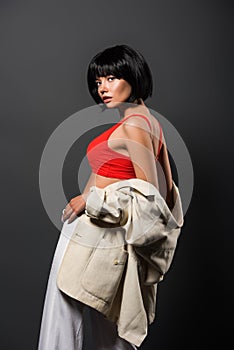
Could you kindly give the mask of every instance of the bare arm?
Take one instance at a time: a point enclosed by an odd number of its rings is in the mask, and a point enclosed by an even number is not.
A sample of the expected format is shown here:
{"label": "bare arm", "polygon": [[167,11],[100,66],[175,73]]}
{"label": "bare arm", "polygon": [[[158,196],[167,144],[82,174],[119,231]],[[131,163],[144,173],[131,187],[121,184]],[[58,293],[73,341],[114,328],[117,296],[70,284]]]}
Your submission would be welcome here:
{"label": "bare arm", "polygon": [[157,170],[155,162],[155,156],[152,141],[151,134],[149,126],[145,120],[137,117],[133,117],[128,119],[124,124],[124,131],[126,136],[125,143],[127,149],[135,170],[136,177],[142,179],[151,183],[157,188],[159,187],[158,182]]}
{"label": "bare arm", "polygon": [[174,205],[175,199],[173,196],[173,182],[170,164],[168,154],[167,148],[165,140],[164,140],[160,154],[159,159],[158,159],[161,166],[163,170],[163,174],[165,179],[166,185],[166,197],[165,199],[167,204],[170,209],[172,209]]}
{"label": "bare arm", "polygon": [[92,173],[91,174],[83,191],[82,195],[85,201],[86,201],[87,196],[89,192],[91,186],[95,185],[95,183],[96,179],[95,181],[96,174]]}
{"label": "bare arm", "polygon": [[[158,160],[163,170],[163,174],[164,178],[163,184],[159,182],[159,174],[156,172],[160,169],[157,169],[155,156],[155,148],[153,144],[152,137],[155,135],[152,135],[150,128],[148,124],[144,119],[140,118],[133,117],[128,119],[127,123],[124,124],[124,127],[126,138],[125,142],[131,159],[132,160],[135,172],[137,178],[140,178],[151,183],[158,189],[165,199],[170,209],[174,206],[174,202],[172,190],[172,177],[166,144],[164,137],[163,138],[163,143],[159,158]],[[164,183],[167,185],[164,191],[165,186]],[[159,150],[157,145],[156,150]],[[156,134],[160,134],[157,131]],[[161,186],[163,187],[161,190]]]}

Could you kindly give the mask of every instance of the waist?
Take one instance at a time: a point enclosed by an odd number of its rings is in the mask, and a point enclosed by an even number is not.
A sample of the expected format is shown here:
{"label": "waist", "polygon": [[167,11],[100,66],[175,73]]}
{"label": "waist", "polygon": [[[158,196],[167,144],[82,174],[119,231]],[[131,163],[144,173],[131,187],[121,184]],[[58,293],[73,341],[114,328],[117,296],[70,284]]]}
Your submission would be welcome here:
{"label": "waist", "polygon": [[124,178],[119,179],[121,178],[116,178],[103,176],[98,174],[95,174],[95,186],[101,188],[103,188],[111,184],[116,182],[124,180],[122,179]]}

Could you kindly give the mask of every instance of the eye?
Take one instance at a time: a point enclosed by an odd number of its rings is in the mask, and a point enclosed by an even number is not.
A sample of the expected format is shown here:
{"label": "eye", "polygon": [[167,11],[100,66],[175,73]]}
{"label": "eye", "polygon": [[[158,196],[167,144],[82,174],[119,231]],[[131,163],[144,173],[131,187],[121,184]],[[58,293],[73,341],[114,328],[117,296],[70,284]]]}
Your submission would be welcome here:
{"label": "eye", "polygon": [[96,80],[95,83],[98,87],[99,86],[101,85],[101,81]]}
{"label": "eye", "polygon": [[116,79],[115,76],[108,76],[108,81],[112,81]]}

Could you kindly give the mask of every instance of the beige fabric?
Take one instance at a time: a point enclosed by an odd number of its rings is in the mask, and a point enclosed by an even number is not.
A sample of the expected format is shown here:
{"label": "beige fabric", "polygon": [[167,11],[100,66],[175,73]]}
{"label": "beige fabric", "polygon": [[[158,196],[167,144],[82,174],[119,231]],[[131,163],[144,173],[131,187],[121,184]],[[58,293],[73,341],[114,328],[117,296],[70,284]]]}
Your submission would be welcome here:
{"label": "beige fabric", "polygon": [[92,307],[101,312],[109,319],[117,323],[119,336],[139,347],[147,334],[148,324],[153,322],[155,315],[157,284],[168,270],[172,261],[177,242],[183,223],[183,216],[180,195],[177,187],[173,182],[173,187],[175,203],[172,211],[170,211],[164,199],[153,185],[141,179],[131,179],[117,182],[103,188],[91,187],[87,198],[85,214],[80,216],[66,251],[58,275],[57,280],[58,288],[68,295]]}

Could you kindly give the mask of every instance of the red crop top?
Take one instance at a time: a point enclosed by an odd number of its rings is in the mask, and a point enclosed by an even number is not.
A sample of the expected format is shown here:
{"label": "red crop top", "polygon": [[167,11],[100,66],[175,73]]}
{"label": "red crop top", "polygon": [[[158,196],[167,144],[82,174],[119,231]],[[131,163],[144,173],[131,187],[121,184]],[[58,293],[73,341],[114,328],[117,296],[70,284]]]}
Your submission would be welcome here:
{"label": "red crop top", "polygon": [[[143,117],[148,123],[151,129],[150,121],[143,115],[135,114],[126,117],[122,120],[101,134],[90,142],[87,148],[87,157],[91,167],[93,173],[107,177],[114,178],[125,179],[136,178],[133,164],[129,156],[124,155],[119,152],[115,151],[108,146],[108,140],[112,132],[118,127],[122,124],[123,120],[126,120],[128,117],[137,116]],[[157,159],[161,149],[162,143],[162,129],[160,125],[160,133],[159,148],[158,153],[156,159]]]}

